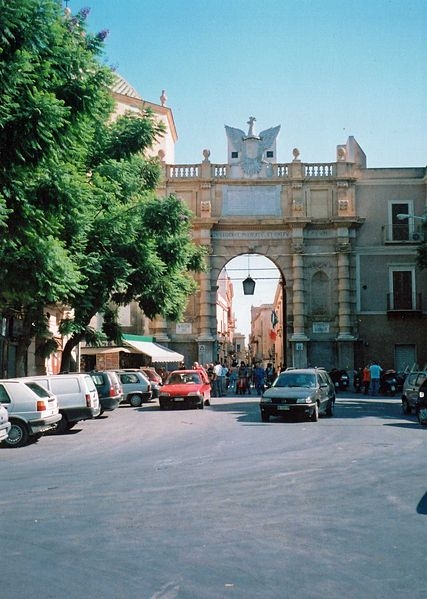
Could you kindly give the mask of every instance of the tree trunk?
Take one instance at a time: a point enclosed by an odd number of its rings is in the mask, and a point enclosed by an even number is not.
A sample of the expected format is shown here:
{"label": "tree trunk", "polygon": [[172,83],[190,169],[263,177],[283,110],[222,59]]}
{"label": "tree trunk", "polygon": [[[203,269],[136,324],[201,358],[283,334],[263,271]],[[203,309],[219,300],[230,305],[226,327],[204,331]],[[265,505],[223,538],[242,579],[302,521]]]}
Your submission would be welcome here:
{"label": "tree trunk", "polygon": [[21,322],[21,329],[19,334],[17,337],[17,341],[15,361],[15,376],[20,377],[24,377],[28,375],[28,349],[34,336],[34,322],[38,315],[37,310],[33,309],[26,312]]}
{"label": "tree trunk", "polygon": [[69,338],[64,347],[62,354],[60,372],[77,372],[78,366],[72,354],[72,352],[78,345],[81,341],[84,335],[77,335]]}

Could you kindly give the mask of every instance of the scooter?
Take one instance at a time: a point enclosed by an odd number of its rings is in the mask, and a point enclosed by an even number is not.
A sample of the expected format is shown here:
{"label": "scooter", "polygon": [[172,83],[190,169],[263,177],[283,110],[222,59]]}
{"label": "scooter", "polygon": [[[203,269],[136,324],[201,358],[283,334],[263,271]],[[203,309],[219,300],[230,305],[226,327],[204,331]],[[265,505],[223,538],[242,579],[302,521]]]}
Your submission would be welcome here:
{"label": "scooter", "polygon": [[341,370],[340,373],[339,384],[339,388],[341,391],[345,391],[349,388],[350,380],[349,376],[346,370]]}
{"label": "scooter", "polygon": [[334,368],[329,374],[333,383],[335,387],[336,391],[344,391],[348,389],[350,380],[349,381],[349,376],[346,370],[339,370]]}
{"label": "scooter", "polygon": [[360,393],[362,388],[362,374],[360,370],[355,370],[354,372],[353,379],[353,383],[354,389],[356,393]]}
{"label": "scooter", "polygon": [[386,395],[395,396],[397,391],[397,385],[396,370],[387,370],[381,379],[380,386],[380,393]]}

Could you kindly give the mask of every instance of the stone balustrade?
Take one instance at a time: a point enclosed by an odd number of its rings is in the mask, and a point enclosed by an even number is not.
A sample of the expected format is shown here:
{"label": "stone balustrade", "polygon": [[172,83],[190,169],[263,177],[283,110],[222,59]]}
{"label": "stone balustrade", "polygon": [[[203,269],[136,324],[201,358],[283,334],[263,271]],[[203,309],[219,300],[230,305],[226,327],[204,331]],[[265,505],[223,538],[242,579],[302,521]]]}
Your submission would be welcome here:
{"label": "stone balustrade", "polygon": [[335,163],[322,163],[318,164],[304,164],[304,171],[305,177],[315,178],[336,177],[336,167]]}
{"label": "stone balustrade", "polygon": [[[166,174],[168,179],[197,179],[202,178],[221,179],[225,179],[229,178],[230,172],[230,165],[226,164],[215,164],[207,163],[207,170],[205,164],[166,165]],[[298,163],[298,170],[303,178],[326,178],[337,177],[337,163],[324,163],[308,164]],[[272,178],[287,179],[291,177],[291,173],[295,175],[295,163],[281,163],[272,165],[273,169]],[[348,171],[344,174],[348,176]],[[351,167],[353,165],[345,165]],[[345,166],[340,164],[341,167]]]}

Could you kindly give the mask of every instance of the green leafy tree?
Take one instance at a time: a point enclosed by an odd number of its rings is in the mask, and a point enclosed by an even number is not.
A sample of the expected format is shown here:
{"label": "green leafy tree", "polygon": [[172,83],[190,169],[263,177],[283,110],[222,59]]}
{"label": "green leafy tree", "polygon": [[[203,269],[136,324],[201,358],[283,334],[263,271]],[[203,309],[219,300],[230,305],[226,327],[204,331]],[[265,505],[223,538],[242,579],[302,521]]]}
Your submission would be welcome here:
{"label": "green leafy tree", "polygon": [[[17,352],[17,374],[25,374],[25,359],[28,347],[35,335],[47,341],[40,346],[42,354],[52,350],[44,311],[47,305],[62,303],[75,309],[75,318],[62,324],[71,336],[64,355],[65,362],[69,362],[72,348],[84,335],[90,336],[89,321],[98,311],[106,313],[106,335],[117,331],[111,304],[137,299],[150,316],[157,312],[172,316],[180,314],[187,295],[195,288],[187,269],[202,267],[202,252],[192,244],[189,234],[189,214],[175,197],[160,201],[153,196],[160,170],[157,162],[144,159],[142,153],[162,132],[162,128],[148,112],[141,117],[123,117],[111,124],[113,105],[109,90],[114,74],[100,62],[105,34],[89,35],[85,23],[87,11],[65,15],[58,0],[0,0],[0,235],[0,310],[3,315],[16,317],[20,323]],[[152,296],[148,291],[153,272],[159,279],[173,277],[174,282],[164,283],[156,279]],[[163,228],[155,217],[166,209]],[[181,254],[172,256],[174,247]]]}
{"label": "green leafy tree", "polygon": [[74,233],[84,236],[84,207],[86,197],[91,194],[84,169],[85,146],[93,136],[94,123],[105,120],[111,112],[112,104],[107,88],[111,80],[111,71],[96,60],[102,49],[102,36],[83,36],[85,13],[65,18],[60,2],[53,0],[0,0],[0,173],[0,310],[4,315],[13,317],[20,325],[17,329],[17,372],[24,375],[27,349],[35,334],[46,334],[45,305],[68,302],[81,285],[82,277],[67,242]]}

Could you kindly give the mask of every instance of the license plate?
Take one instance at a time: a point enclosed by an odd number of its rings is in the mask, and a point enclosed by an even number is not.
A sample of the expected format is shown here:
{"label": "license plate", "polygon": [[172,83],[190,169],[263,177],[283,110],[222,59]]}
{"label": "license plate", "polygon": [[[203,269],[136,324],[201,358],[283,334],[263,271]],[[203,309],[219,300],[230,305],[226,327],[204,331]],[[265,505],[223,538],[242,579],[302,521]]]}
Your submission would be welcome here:
{"label": "license plate", "polygon": [[174,401],[178,402],[182,402],[185,400],[183,399],[185,398],[178,397],[174,398]]}
{"label": "license plate", "polygon": [[288,405],[278,405],[277,408],[279,410],[287,411],[291,409],[290,408]]}
{"label": "license plate", "polygon": [[395,387],[393,384],[391,387],[391,391],[395,391]]}

